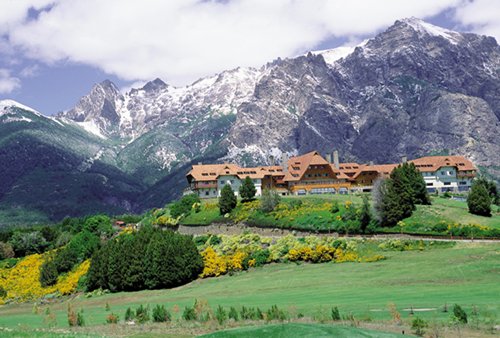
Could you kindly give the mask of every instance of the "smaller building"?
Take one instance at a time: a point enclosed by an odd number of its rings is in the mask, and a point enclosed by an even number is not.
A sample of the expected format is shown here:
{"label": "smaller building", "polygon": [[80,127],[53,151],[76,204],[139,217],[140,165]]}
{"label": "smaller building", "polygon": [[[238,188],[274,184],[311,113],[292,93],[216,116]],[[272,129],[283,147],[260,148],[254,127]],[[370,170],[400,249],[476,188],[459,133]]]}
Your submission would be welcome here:
{"label": "smaller building", "polygon": [[463,192],[469,190],[476,175],[477,170],[473,163],[463,156],[429,156],[416,159],[411,161],[422,174],[429,192]]}

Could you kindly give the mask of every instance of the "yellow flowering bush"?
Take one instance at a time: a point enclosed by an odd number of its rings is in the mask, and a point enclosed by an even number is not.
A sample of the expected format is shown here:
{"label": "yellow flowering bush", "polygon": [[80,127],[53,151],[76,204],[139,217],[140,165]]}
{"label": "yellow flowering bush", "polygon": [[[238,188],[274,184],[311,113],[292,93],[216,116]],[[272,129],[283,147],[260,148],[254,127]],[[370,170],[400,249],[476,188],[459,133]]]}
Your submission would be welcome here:
{"label": "yellow flowering bush", "polygon": [[90,260],[85,261],[79,265],[72,271],[67,274],[59,276],[56,284],[48,287],[42,287],[39,280],[40,276],[40,267],[46,258],[50,257],[51,251],[44,254],[35,254],[27,256],[12,268],[0,269],[0,286],[7,292],[7,296],[0,300],[0,304],[8,300],[11,301],[20,302],[37,299],[49,294],[58,293],[64,295],[73,293],[77,287],[78,281],[82,276],[86,274],[90,265]]}
{"label": "yellow flowering bush", "polygon": [[227,264],[225,259],[217,254],[213,248],[209,246],[201,252],[203,259],[204,264],[204,268],[200,276],[202,278],[215,276],[216,277],[225,274],[227,271]]}

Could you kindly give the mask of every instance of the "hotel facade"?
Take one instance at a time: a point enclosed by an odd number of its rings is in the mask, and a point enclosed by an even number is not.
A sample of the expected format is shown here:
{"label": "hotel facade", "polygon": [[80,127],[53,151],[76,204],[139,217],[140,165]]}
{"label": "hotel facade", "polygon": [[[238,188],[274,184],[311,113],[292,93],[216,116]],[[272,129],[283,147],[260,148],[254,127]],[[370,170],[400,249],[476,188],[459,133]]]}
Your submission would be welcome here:
{"label": "hotel facade", "polygon": [[[261,196],[263,189],[272,189],[283,195],[336,194],[345,194],[357,192],[368,192],[372,190],[374,182],[378,179],[390,177],[391,171],[400,164],[384,164],[380,165],[351,163],[340,163],[337,151],[330,153],[323,157],[316,150],[306,154],[289,158],[284,155],[280,165],[245,168],[230,163],[218,164],[194,164],[186,176],[189,186],[184,193],[196,193],[202,198],[217,198],[225,184],[229,184],[238,196],[239,187],[247,176],[252,180],[257,190],[256,195]],[[471,161],[462,156],[428,156],[408,161],[414,164],[421,173],[426,183],[427,189],[430,193],[436,192],[461,192],[468,191],[476,174],[477,170]]]}

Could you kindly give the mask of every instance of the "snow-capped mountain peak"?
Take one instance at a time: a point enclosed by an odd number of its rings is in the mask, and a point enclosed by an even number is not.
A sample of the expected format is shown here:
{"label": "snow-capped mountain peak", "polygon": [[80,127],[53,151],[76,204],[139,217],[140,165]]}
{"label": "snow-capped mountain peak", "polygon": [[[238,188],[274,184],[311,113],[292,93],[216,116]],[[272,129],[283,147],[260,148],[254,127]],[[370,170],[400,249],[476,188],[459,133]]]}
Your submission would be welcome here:
{"label": "snow-capped mountain peak", "polygon": [[41,117],[41,113],[32,108],[22,104],[14,100],[8,99],[3,99],[5,100],[0,100],[0,115],[1,115],[5,113],[12,108],[17,108],[32,112],[33,113]]}
{"label": "snow-capped mountain peak", "polygon": [[409,18],[405,18],[400,21],[404,23],[414,29],[417,33],[433,36],[441,37],[449,41],[450,43],[455,44],[459,43],[461,38],[461,34],[438,26],[433,25],[420,19],[413,17]]}

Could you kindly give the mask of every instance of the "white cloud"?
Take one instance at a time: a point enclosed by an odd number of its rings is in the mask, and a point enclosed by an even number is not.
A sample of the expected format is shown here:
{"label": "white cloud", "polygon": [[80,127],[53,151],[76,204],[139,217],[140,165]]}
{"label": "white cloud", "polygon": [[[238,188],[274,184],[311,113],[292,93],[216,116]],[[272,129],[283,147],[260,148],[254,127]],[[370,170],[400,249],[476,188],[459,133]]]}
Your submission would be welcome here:
{"label": "white cloud", "polygon": [[[322,41],[333,36],[346,36],[356,41],[360,36],[369,35],[388,26],[398,19],[413,16],[423,18],[433,16],[451,7],[464,6],[463,0],[386,0],[382,1],[362,0],[237,0],[227,1],[171,0],[128,1],[122,0],[54,0],[55,5],[48,11],[41,13],[37,20],[17,19],[15,29],[9,30],[9,40],[30,57],[50,63],[64,60],[91,65],[130,81],[145,81],[159,77],[172,84],[184,84],[225,69],[241,66],[259,66],[278,57],[293,56],[314,48]],[[46,6],[48,1],[38,0]],[[24,16],[17,12],[16,18]]]}
{"label": "white cloud", "polygon": [[492,36],[496,38],[498,43],[500,40],[500,1],[496,0],[477,0],[473,1],[466,1],[455,11],[455,19],[463,25],[470,27],[471,30],[477,33]]}
{"label": "white cloud", "polygon": [[19,79],[15,77],[11,76],[10,70],[6,69],[0,68],[0,94],[6,94],[10,93],[16,89],[20,87],[21,83]]}
{"label": "white cloud", "polygon": [[32,65],[30,65],[26,67],[25,67],[20,71],[19,75],[24,78],[30,78],[34,77],[38,75],[40,71],[40,67],[36,64]]}

